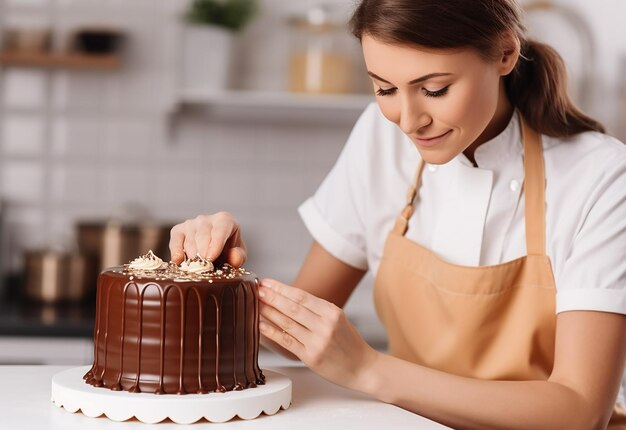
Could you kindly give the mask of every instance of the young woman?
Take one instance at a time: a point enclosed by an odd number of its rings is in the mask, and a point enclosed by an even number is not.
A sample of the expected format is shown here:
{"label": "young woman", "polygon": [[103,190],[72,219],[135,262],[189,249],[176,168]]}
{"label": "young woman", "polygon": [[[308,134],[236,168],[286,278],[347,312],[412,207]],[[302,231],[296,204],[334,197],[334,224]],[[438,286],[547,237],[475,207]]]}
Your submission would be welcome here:
{"label": "young woman", "polygon": [[[324,378],[456,428],[583,429],[626,428],[622,396],[618,397],[626,356],[626,146],[603,133],[602,126],[575,108],[567,96],[564,67],[560,58],[550,47],[528,39],[515,0],[362,0],[350,21],[354,35],[359,38],[378,102],[365,110],[334,167],[314,196],[301,206],[300,213],[315,240],[292,287],[270,279],[261,281],[261,331],[267,344],[298,358]],[[225,212],[191,219],[173,228],[170,246],[174,262],[197,254],[215,260],[220,254],[236,267],[246,259],[246,249],[236,220]],[[367,270],[375,272],[375,305],[389,335],[389,355],[371,349],[340,310]]]}

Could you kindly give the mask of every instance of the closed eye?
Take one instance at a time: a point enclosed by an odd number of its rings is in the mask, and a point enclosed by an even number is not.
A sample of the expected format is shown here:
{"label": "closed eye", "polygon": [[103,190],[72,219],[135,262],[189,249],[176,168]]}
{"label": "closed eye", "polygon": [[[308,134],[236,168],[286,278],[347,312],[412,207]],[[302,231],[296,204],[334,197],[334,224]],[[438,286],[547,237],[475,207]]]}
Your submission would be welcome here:
{"label": "closed eye", "polygon": [[380,88],[376,91],[376,95],[381,96],[387,96],[395,94],[396,88],[393,88],[387,89]]}
{"label": "closed eye", "polygon": [[425,96],[430,97],[439,97],[443,96],[448,92],[449,86],[450,85],[447,86],[435,91],[430,91],[424,88],[423,87],[424,94]]}
{"label": "closed eye", "polygon": [[[423,94],[428,97],[439,97],[444,96],[448,91],[450,85],[447,86],[435,91],[430,91],[425,88],[422,88]],[[376,96],[389,96],[395,94],[397,88],[391,88],[387,89],[379,88],[376,92]]]}

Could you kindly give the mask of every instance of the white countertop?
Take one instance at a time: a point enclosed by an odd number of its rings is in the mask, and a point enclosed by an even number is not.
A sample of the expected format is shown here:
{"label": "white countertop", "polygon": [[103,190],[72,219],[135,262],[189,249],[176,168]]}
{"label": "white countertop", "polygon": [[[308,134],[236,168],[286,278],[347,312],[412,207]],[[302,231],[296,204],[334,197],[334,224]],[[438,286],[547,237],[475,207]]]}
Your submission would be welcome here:
{"label": "white countertop", "polygon": [[[386,404],[329,383],[301,365],[271,367],[291,378],[293,385],[292,406],[272,416],[262,415],[256,419],[248,421],[238,419],[220,424],[201,421],[191,425],[198,429],[237,429],[244,428],[282,430],[303,429],[323,430],[356,428],[361,429],[446,429],[446,427],[392,405]],[[74,366],[6,366],[0,366],[0,379],[2,386],[0,393],[0,429],[22,430],[125,429],[147,429],[154,426],[160,430],[173,429],[179,430],[184,426],[168,422],[152,425],[144,424],[135,420],[120,423],[111,421],[105,417],[89,418],[79,413],[73,414],[55,406],[50,400],[51,378],[55,373]],[[261,368],[269,368],[262,363]]]}

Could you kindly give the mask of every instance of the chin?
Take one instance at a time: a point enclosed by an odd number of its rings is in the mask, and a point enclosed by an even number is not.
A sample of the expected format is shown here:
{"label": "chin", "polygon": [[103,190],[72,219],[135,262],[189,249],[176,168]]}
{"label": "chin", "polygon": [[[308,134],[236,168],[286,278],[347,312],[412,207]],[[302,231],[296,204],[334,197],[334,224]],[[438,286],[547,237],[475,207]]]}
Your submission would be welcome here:
{"label": "chin", "polygon": [[459,154],[455,153],[451,153],[447,151],[435,150],[431,150],[420,148],[418,148],[421,157],[426,163],[436,165],[441,165],[446,164],[456,157]]}

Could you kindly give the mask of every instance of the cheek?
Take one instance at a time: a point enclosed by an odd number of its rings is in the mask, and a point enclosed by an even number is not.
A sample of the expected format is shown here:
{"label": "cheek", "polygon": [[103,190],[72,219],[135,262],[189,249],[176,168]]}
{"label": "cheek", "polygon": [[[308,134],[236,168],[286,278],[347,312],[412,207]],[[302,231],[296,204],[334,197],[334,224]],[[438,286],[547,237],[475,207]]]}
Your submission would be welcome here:
{"label": "cheek", "polygon": [[[392,97],[384,97],[376,96],[376,101],[384,117],[392,123],[399,124],[400,116],[400,110],[396,103],[393,102]],[[373,90],[374,95],[378,89],[377,85],[372,84]]]}
{"label": "cheek", "polygon": [[458,87],[455,96],[454,102],[446,105],[445,122],[451,125],[456,125],[467,131],[475,128],[480,129],[484,128],[494,113],[497,105],[498,95],[498,88],[497,83],[494,84],[491,79],[480,79]]}
{"label": "cheek", "polygon": [[473,114],[475,117],[484,116],[491,118],[495,112],[498,101],[498,89],[499,79],[495,78],[488,79],[486,78],[475,85],[472,97],[474,101],[475,108]]}
{"label": "cheek", "polygon": [[400,107],[398,103],[394,102],[394,97],[377,97],[377,102],[380,109],[383,115],[390,121],[398,125],[400,121]]}

